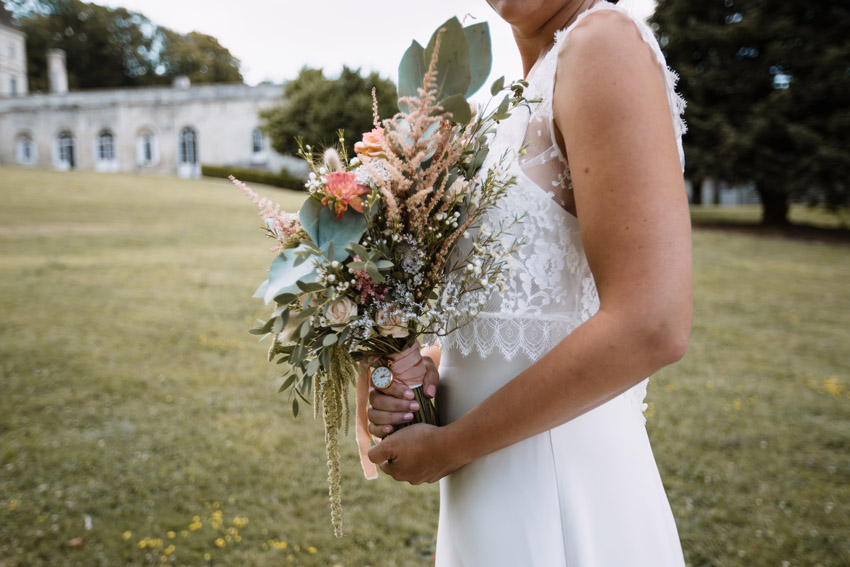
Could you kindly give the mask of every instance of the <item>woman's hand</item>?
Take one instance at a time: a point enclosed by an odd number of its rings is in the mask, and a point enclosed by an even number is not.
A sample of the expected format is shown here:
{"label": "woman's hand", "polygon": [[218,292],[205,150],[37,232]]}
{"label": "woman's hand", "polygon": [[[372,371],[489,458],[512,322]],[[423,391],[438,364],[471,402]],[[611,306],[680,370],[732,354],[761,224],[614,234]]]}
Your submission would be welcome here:
{"label": "woman's hand", "polygon": [[[413,413],[419,409],[419,404],[413,400],[414,396],[413,391],[399,381],[394,381],[390,386],[382,391],[371,387],[369,395],[370,406],[368,410],[369,430],[372,435],[382,438],[392,433],[397,425],[409,422],[413,419]],[[426,372],[422,388],[426,397],[433,398],[439,380],[439,376],[435,362],[430,356],[423,356],[423,362],[426,368]]]}
{"label": "woman's hand", "polygon": [[370,460],[375,463],[387,474],[398,481],[405,481],[415,485],[423,483],[433,483],[464,465],[459,451],[451,449],[449,444],[450,426],[440,427],[424,424],[414,424],[387,437],[370,449],[368,455]]}

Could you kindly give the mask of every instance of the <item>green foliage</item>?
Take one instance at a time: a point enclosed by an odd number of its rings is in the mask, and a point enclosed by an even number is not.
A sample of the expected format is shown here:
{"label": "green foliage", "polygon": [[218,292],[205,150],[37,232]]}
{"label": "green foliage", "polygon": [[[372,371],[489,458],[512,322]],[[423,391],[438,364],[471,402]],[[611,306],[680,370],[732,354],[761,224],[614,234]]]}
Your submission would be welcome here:
{"label": "green foliage", "polygon": [[201,172],[203,176],[227,179],[231,175],[243,182],[248,183],[259,183],[272,186],[296,190],[304,190],[304,179],[297,177],[284,168],[277,173],[264,170],[247,169],[222,166],[202,165]]}
{"label": "green foliage", "polygon": [[[0,330],[0,432],[0,545],[4,567],[116,565],[138,567],[161,564],[159,554],[137,544],[150,538],[176,544],[176,564],[205,565],[204,552],[217,567],[291,564],[307,567],[356,566],[418,567],[431,565],[438,510],[438,487],[401,485],[383,474],[377,481],[364,482],[351,435],[340,439],[342,487],[348,537],[335,539],[329,525],[323,426],[311,419],[292,419],[289,398],[277,394],[277,369],[258,355],[265,347],[244,331],[250,322],[269,313],[260,302],[246,298],[269,255],[252,210],[229,182],[84,172],[65,173],[0,167],[0,307],[5,321]],[[694,235],[695,323],[687,356],[651,379],[647,427],[690,565],[703,567],[850,566],[850,426],[847,408],[850,392],[846,321],[849,309],[850,248],[697,229]],[[249,521],[238,530],[242,540],[218,549],[212,515],[219,508],[227,528],[236,516]],[[261,193],[295,212],[305,194],[257,187]],[[71,548],[67,541],[82,536],[84,547]],[[92,517],[92,530],[84,530],[84,515]],[[195,514],[203,527],[191,531]]]}
{"label": "green foliage", "polygon": [[16,2],[11,7],[21,28],[27,35],[27,60],[30,91],[49,91],[49,79],[47,75],[46,51],[54,47],[66,51],[69,85],[71,89],[107,88],[169,84],[176,75],[187,75],[194,83],[242,83],[238,61],[215,38],[195,32],[184,35],[156,25],[142,14],[122,8],[109,8],[76,0],[32,0],[27,2]]}
{"label": "green foliage", "polygon": [[826,0],[802,3],[759,0],[713,0],[699,3],[686,0],[660,0],[652,22],[658,28],[669,65],[681,74],[680,90],[689,104],[686,115],[689,131],[684,140],[689,174],[696,182],[708,176],[734,182],[753,181],[764,204],[764,223],[782,223],[787,221],[788,204],[791,199],[807,198],[834,207],[850,203],[850,38],[850,4]]}
{"label": "green foliage", "polygon": [[372,88],[376,89],[379,113],[383,116],[391,116],[398,111],[395,84],[373,72],[364,78],[358,70],[353,70],[345,66],[339,77],[334,79],[326,78],[321,69],[304,68],[299,73],[298,77],[286,83],[283,97],[285,101],[282,105],[262,111],[260,115],[264,122],[263,129],[270,137],[273,148],[280,153],[294,155],[299,152],[298,137],[306,144],[316,148],[334,145],[338,142],[338,130],[343,130],[347,152],[353,155],[353,144],[361,139],[362,134],[372,129]]}
{"label": "green foliage", "polygon": [[437,80],[437,102],[446,110],[452,113],[453,120],[464,125],[471,119],[470,105],[466,98],[476,92],[484,83],[490,72],[492,60],[489,27],[486,22],[473,25],[463,28],[457,18],[453,17],[440,26],[432,35],[426,49],[414,40],[403,56],[399,66],[399,97],[416,96],[419,88],[423,87],[423,79],[433,56],[438,35],[441,34],[439,51],[436,64]]}

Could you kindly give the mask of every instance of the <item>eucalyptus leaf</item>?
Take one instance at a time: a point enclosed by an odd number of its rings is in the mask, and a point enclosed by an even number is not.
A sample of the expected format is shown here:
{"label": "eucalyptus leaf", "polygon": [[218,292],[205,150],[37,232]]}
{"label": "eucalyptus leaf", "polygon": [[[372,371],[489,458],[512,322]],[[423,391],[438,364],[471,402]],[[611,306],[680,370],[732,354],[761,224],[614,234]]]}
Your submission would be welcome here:
{"label": "eucalyptus leaf", "polygon": [[307,336],[311,329],[311,322],[310,320],[306,320],[299,328],[299,337],[303,337],[302,338]]}
{"label": "eucalyptus leaf", "polygon": [[393,262],[392,262],[388,260],[378,260],[375,264],[378,269],[381,270],[389,269],[393,267],[394,266]]}
{"label": "eucalyptus leaf", "polygon": [[374,282],[379,283],[384,283],[386,280],[384,276],[380,273],[375,265],[370,263],[365,267],[367,273]]}
{"label": "eucalyptus leaf", "polygon": [[283,321],[281,317],[277,317],[273,319],[273,324],[272,331],[275,335],[276,334],[280,333],[283,329]]}
{"label": "eucalyptus leaf", "polygon": [[292,406],[293,416],[297,418],[299,411],[299,406],[297,398],[293,398]]}
{"label": "eucalyptus leaf", "polygon": [[398,97],[416,96],[419,88],[423,86],[423,80],[424,76],[427,71],[427,64],[424,57],[424,49],[418,42],[414,40],[404,54],[398,68]]}
{"label": "eucalyptus leaf", "polygon": [[297,299],[297,295],[290,293],[279,294],[276,298],[275,296],[275,301],[279,304],[283,305],[287,305]]}
{"label": "eucalyptus leaf", "polygon": [[262,283],[254,293],[252,297],[257,298],[265,298],[266,291],[269,285],[269,280],[267,280]]}
{"label": "eucalyptus leaf", "polygon": [[491,70],[492,62],[491,39],[487,22],[481,22],[464,28],[465,35],[468,43],[470,72],[470,83],[465,93],[467,97],[471,96],[481,88],[489,75]]}
{"label": "eucalyptus leaf", "polygon": [[443,30],[436,66],[437,74],[437,98],[442,99],[453,95],[466,93],[471,81],[469,44],[462,26],[455,16],[440,26],[433,34],[424,53],[424,62],[428,66],[434,51],[439,30]]}
{"label": "eucalyptus leaf", "polygon": [[492,96],[495,96],[499,92],[504,89],[505,78],[506,77],[502,76],[495,81],[494,81],[491,87],[490,91]]}
{"label": "eucalyptus leaf", "polygon": [[367,229],[366,217],[350,207],[346,210],[341,220],[336,218],[336,214],[330,207],[322,206],[319,200],[311,197],[306,200],[298,214],[303,227],[310,237],[314,244],[324,251],[328,250],[332,241],[334,246],[334,255],[327,258],[331,261],[343,261],[348,255],[346,249],[352,242],[357,243]]}
{"label": "eucalyptus leaf", "polygon": [[439,101],[439,105],[447,112],[451,113],[453,121],[458,124],[467,124],[471,119],[472,115],[469,103],[464,94],[456,94]]}
{"label": "eucalyptus leaf", "polygon": [[294,374],[290,374],[283,383],[280,388],[279,392],[285,391],[291,387],[295,381],[296,377]]}
{"label": "eucalyptus leaf", "polygon": [[317,276],[315,258],[298,266],[294,266],[295,254],[291,251],[287,254],[280,253],[272,263],[269,272],[268,285],[265,290],[264,298],[267,303],[283,294],[297,293],[298,289],[297,282],[301,280],[307,282],[314,281]]}
{"label": "eucalyptus leaf", "polygon": [[309,362],[307,366],[306,373],[309,375],[315,375],[319,367],[319,360],[314,358],[314,359]]}
{"label": "eucalyptus leaf", "polygon": [[322,343],[325,347],[333,345],[337,343],[338,335],[334,334],[329,334],[324,337],[324,338]]}

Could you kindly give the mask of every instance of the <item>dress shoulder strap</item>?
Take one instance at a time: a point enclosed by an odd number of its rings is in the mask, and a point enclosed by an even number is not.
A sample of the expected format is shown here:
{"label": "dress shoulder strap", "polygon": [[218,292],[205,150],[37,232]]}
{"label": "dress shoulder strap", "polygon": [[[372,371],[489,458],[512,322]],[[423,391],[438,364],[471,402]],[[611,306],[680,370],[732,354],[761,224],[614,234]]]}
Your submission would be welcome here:
{"label": "dress shoulder strap", "polygon": [[541,67],[546,67],[552,82],[550,89],[554,87],[554,73],[557,60],[557,55],[569,33],[586,18],[597,12],[604,11],[613,11],[624,15],[636,26],[643,40],[650,48],[664,73],[668,101],[678,143],[678,147],[681,164],[684,170],[684,154],[681,142],[681,136],[688,130],[683,118],[686,102],[676,91],[679,76],[667,66],[666,60],[653,32],[646,22],[637,17],[624,7],[602,0],[578,16],[570,26],[556,33],[553,47],[546,56],[547,61],[543,61]]}

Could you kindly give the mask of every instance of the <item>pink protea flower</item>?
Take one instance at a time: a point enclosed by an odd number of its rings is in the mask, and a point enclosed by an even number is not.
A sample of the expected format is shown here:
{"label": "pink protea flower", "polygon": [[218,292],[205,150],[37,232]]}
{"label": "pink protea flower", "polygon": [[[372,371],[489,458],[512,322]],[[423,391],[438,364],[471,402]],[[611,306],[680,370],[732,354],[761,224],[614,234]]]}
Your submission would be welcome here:
{"label": "pink protea flower", "polygon": [[323,206],[327,206],[329,202],[333,202],[336,215],[338,220],[341,220],[346,209],[350,206],[359,213],[363,213],[363,201],[360,196],[369,193],[369,188],[355,182],[355,172],[348,172],[338,171],[330,173],[325,176],[325,195],[321,201]]}
{"label": "pink protea flower", "polygon": [[379,127],[369,132],[363,134],[362,141],[355,143],[354,148],[355,153],[361,156],[380,158],[386,158],[386,154],[383,148],[382,144],[384,137],[384,129]]}

